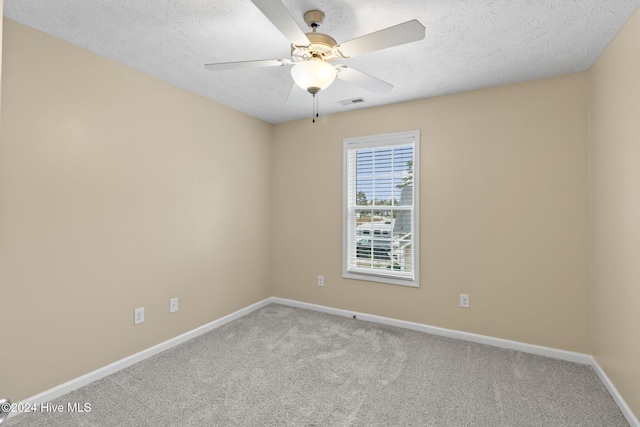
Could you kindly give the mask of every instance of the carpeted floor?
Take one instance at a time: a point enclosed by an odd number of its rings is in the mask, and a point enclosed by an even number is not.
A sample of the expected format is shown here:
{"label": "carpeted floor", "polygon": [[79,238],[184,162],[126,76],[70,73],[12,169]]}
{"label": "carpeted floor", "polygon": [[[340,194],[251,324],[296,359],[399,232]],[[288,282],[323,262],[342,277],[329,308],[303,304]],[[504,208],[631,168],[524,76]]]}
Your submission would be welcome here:
{"label": "carpeted floor", "polygon": [[90,404],[90,412],[37,413],[23,414],[8,420],[8,427],[129,426],[527,426],[628,426],[622,414],[591,367],[543,357],[280,305],[272,304],[181,345],[102,379],[53,401],[51,405]]}

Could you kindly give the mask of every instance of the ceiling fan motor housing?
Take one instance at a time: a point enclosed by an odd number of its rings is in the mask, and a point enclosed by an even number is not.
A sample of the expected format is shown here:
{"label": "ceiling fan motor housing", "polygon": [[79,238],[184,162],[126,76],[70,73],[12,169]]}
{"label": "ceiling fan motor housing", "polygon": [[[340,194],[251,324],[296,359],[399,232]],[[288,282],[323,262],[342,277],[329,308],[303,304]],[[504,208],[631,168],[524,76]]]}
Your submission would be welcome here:
{"label": "ceiling fan motor housing", "polygon": [[291,54],[293,61],[298,62],[308,60],[313,58],[322,60],[326,62],[334,62],[337,58],[333,48],[338,44],[331,36],[322,33],[314,32],[305,33],[310,42],[309,47],[301,47],[293,45]]}
{"label": "ceiling fan motor housing", "polygon": [[314,30],[305,34],[311,45],[300,47],[292,44],[292,49],[291,53],[293,61],[298,62],[313,59],[319,59],[326,62],[334,62],[337,58],[334,49],[337,44],[336,40],[326,34],[315,31],[322,23],[325,17],[324,13],[318,10],[309,10],[304,15],[304,21]]}

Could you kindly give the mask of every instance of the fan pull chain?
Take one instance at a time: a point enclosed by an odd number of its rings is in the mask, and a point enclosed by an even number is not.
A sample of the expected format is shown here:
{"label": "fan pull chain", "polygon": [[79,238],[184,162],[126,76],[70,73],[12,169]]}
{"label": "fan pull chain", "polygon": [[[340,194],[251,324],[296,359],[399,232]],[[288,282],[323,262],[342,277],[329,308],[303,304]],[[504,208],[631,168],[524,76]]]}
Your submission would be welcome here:
{"label": "fan pull chain", "polygon": [[313,93],[312,96],[313,94],[312,110],[313,108],[312,115],[313,119],[312,122],[315,123],[316,121],[316,117],[318,117],[318,113],[317,108],[318,110],[318,104],[317,93]]}

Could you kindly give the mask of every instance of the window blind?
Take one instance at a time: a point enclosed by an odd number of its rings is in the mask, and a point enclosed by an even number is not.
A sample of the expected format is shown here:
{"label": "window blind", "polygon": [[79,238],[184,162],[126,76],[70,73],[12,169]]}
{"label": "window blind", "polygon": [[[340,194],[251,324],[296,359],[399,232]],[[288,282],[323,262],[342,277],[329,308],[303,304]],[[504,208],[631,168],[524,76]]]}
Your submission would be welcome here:
{"label": "window blind", "polygon": [[357,278],[377,277],[397,279],[401,281],[416,281],[416,236],[417,224],[415,220],[416,206],[415,178],[416,152],[416,134],[408,135],[401,135],[351,139],[345,140],[345,162],[344,271],[345,275],[365,275]]}

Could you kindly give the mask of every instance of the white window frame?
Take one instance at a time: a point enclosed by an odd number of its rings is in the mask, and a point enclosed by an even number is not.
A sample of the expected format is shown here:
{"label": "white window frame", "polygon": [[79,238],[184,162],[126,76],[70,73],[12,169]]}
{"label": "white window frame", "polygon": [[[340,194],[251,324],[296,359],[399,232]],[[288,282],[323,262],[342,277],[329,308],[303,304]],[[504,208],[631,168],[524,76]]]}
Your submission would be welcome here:
{"label": "white window frame", "polygon": [[[419,242],[420,238],[419,229],[419,215],[420,151],[420,134],[419,130],[361,137],[347,138],[343,140],[343,278],[414,287],[419,287],[419,269],[420,261]],[[350,253],[349,242],[357,239],[356,235],[350,236],[349,221],[355,213],[355,194],[350,194],[349,177],[349,152],[353,150],[373,148],[378,148],[413,144],[413,193],[412,239],[413,261],[412,259],[413,273],[412,277],[401,277],[393,272],[377,271],[366,268],[359,268],[349,264]]]}

